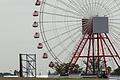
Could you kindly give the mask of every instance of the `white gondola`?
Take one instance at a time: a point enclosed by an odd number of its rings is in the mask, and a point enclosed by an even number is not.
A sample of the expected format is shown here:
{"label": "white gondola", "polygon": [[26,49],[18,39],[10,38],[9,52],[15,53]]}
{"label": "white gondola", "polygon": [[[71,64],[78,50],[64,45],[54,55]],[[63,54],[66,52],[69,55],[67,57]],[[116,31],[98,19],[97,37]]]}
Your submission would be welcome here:
{"label": "white gondola", "polygon": [[38,49],[42,49],[43,48],[43,44],[41,43],[39,43],[37,47]]}
{"label": "white gondola", "polygon": [[37,0],[35,4],[36,6],[40,6],[41,2],[40,0]]}
{"label": "white gondola", "polygon": [[38,27],[38,22],[35,21],[33,24],[33,27]]}
{"label": "white gondola", "polygon": [[34,17],[38,16],[38,11],[34,11],[33,14],[33,16],[36,16]]}
{"label": "white gondola", "polygon": [[48,58],[48,54],[47,53],[43,53],[43,59],[47,59]]}
{"label": "white gondola", "polygon": [[49,65],[49,67],[53,68],[54,67],[54,63],[51,61]]}
{"label": "white gondola", "polygon": [[39,38],[39,36],[40,36],[38,32],[37,32],[34,34],[34,38]]}

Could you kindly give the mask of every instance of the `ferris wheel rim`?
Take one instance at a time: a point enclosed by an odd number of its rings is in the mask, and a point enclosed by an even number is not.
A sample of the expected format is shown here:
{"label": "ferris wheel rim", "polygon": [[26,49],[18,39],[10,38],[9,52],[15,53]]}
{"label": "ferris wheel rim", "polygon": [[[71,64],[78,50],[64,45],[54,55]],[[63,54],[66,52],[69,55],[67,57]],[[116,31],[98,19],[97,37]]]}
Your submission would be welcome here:
{"label": "ferris wheel rim", "polygon": [[[54,59],[56,60],[56,62],[58,62],[58,63],[62,63],[61,60],[57,58],[57,56],[54,53],[49,45],[49,43],[47,42],[46,36],[44,32],[44,27],[43,30],[42,30],[43,24],[39,24],[40,25],[40,32],[41,32],[42,37],[43,41],[45,44],[46,47]],[[42,16],[39,16],[39,21],[41,21],[41,19],[43,20],[43,13]],[[40,12],[43,7],[43,11],[44,11],[44,6],[45,4],[42,5],[42,7],[40,8]],[[43,0],[45,2],[46,0]],[[41,15],[41,14],[40,14]],[[42,18],[41,18],[42,17]],[[42,25],[42,26],[41,26]],[[42,32],[41,31],[42,31]]]}
{"label": "ferris wheel rim", "polygon": [[[39,30],[43,32],[40,32],[43,34],[41,35],[45,37],[41,37],[43,38],[43,42],[45,42],[45,45],[48,50],[49,50],[50,54],[54,56],[54,58],[57,62],[61,62],[59,58],[55,55],[54,50],[53,52],[48,42],[47,41],[46,34],[44,32],[44,28],[43,30]],[[43,23],[41,23],[40,28],[42,24],[43,29],[44,27]],[[44,9],[45,4],[42,6]],[[43,13],[42,15],[42,19],[43,21]],[[45,2],[46,2],[46,0],[42,0]],[[42,21],[40,20],[41,18],[38,20]],[[44,10],[43,9],[43,11],[44,11]]]}

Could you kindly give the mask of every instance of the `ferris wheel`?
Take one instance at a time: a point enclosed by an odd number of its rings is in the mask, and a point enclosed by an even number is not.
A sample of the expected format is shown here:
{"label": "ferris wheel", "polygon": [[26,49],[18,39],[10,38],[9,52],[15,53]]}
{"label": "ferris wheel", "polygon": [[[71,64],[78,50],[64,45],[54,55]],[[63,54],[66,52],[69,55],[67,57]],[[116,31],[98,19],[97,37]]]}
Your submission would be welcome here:
{"label": "ferris wheel", "polygon": [[[53,64],[54,62],[58,62],[59,64],[63,63],[67,63],[74,64],[78,63],[82,66],[85,66],[87,72],[89,68],[90,61],[92,61],[95,65],[95,61],[96,59],[98,63],[97,64],[99,69],[99,67],[102,60],[103,62],[104,67],[106,70],[107,66],[112,66],[114,63],[116,67],[119,66],[120,56],[119,57],[120,47],[120,0],[37,0],[35,3],[38,9],[33,12],[33,16],[37,18],[36,21],[33,22],[33,26],[34,28],[38,28],[39,32],[35,32],[34,37],[34,38],[38,38],[41,36],[43,41],[39,41],[37,48],[40,49],[47,48],[48,52],[48,53],[43,53],[43,59],[47,59],[49,54],[53,57],[54,61],[50,62]],[[92,65],[92,72],[95,73],[95,67],[96,66]]]}

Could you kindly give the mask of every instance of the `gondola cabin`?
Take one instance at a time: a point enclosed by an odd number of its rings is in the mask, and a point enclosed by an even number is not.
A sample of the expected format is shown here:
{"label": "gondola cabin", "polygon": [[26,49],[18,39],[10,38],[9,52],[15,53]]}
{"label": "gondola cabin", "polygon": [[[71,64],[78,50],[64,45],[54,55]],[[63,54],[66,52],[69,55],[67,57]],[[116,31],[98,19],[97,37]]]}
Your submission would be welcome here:
{"label": "gondola cabin", "polygon": [[36,6],[40,6],[41,2],[40,0],[37,0],[35,4]]}
{"label": "gondola cabin", "polygon": [[38,11],[34,11],[33,14],[34,17],[38,16]]}
{"label": "gondola cabin", "polygon": [[38,27],[38,22],[35,21],[33,24],[33,27]]}
{"label": "gondola cabin", "polygon": [[47,53],[43,53],[43,57],[41,58],[46,59],[48,58],[48,54]]}
{"label": "gondola cabin", "polygon": [[43,48],[43,44],[41,43],[39,43],[37,47],[38,49],[42,49]]}
{"label": "gondola cabin", "polygon": [[40,36],[38,32],[37,32],[34,34],[34,38],[39,38],[39,36]]}
{"label": "gondola cabin", "polygon": [[54,67],[54,63],[51,61],[49,65],[49,67],[53,68]]}

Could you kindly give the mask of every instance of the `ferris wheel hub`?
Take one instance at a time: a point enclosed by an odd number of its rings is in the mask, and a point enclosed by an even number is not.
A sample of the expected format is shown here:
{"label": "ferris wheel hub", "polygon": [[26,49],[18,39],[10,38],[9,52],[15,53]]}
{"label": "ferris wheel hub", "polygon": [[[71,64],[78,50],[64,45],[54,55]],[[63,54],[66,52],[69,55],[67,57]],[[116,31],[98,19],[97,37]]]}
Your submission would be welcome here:
{"label": "ferris wheel hub", "polygon": [[85,34],[88,32],[89,35],[89,32],[94,33],[108,33],[109,32],[108,21],[108,17],[94,17],[91,19],[84,19],[86,18],[82,19],[82,33]]}

